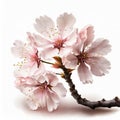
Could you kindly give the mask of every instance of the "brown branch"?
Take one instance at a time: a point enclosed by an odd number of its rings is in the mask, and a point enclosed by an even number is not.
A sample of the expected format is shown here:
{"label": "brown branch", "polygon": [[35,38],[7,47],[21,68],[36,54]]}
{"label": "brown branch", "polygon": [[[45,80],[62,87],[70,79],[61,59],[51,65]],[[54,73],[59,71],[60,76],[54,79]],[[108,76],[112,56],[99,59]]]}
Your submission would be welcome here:
{"label": "brown branch", "polygon": [[120,99],[117,97],[115,97],[115,98],[111,100],[107,100],[103,99],[99,101],[92,101],[85,99],[87,98],[82,98],[80,94],[78,94],[77,89],[76,91],[75,86],[72,81],[71,77],[71,73],[69,69],[65,68],[66,67],[62,65],[61,68],[64,72],[64,76],[63,76],[66,81],[68,84],[69,85],[71,94],[74,98],[75,100],[76,98],[77,103],[88,107],[92,109],[94,109],[98,107],[109,107],[107,108],[116,107],[120,107]]}

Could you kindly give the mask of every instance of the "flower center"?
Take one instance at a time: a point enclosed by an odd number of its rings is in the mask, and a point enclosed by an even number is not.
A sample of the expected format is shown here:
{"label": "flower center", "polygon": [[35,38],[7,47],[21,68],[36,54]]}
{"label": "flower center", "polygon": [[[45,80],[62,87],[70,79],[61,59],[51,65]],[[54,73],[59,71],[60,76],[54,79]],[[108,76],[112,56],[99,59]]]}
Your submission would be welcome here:
{"label": "flower center", "polygon": [[85,61],[88,57],[87,53],[83,52],[84,53],[79,53],[81,54],[77,56],[78,60],[79,63],[84,62],[85,62]]}
{"label": "flower center", "polygon": [[48,88],[51,89],[52,86],[48,84],[47,84],[46,80],[45,82],[39,85],[39,88],[44,90]]}
{"label": "flower center", "polygon": [[61,46],[62,48],[64,43],[64,40],[60,39],[57,39],[54,43],[54,48],[58,48],[60,51]]}
{"label": "flower center", "polygon": [[37,62],[37,67],[41,66],[40,65],[40,58],[38,56],[38,50],[35,55],[32,56],[32,60]]}

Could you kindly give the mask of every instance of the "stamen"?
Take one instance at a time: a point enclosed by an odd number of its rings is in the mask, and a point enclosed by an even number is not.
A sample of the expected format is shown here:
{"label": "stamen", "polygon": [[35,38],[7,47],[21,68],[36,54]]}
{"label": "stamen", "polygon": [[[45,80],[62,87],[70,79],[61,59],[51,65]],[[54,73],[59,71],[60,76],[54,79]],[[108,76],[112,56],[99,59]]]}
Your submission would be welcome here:
{"label": "stamen", "polygon": [[16,63],[18,64],[13,64],[13,66],[18,68],[18,72],[20,70],[24,63],[26,63],[26,59],[25,57],[22,61],[18,62]]}
{"label": "stamen", "polygon": [[45,89],[49,88],[50,90],[52,86],[50,85],[45,81],[45,82],[39,85],[39,88],[44,90]]}
{"label": "stamen", "polygon": [[82,53],[81,54],[77,56],[79,64],[80,63],[85,61],[86,58],[87,60],[88,54],[84,52]]}
{"label": "stamen", "polygon": [[57,39],[54,43],[54,48],[58,48],[60,51],[61,46],[62,48],[64,43],[64,40],[60,39]]}

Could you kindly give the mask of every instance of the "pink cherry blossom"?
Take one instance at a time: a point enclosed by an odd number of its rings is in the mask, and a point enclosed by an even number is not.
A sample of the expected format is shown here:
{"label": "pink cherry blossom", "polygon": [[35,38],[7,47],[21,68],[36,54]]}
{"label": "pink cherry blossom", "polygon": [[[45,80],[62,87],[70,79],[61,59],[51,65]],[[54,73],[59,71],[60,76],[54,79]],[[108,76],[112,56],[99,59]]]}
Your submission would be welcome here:
{"label": "pink cherry blossom", "polygon": [[29,33],[28,34],[28,41],[29,42],[25,43],[19,40],[16,40],[13,45],[15,46],[11,48],[13,49],[11,49],[13,54],[17,57],[22,58],[24,58],[27,63],[26,62],[26,66],[31,67],[37,64],[38,68],[40,65],[40,54],[36,46],[35,45],[34,41],[35,41],[33,36]]}
{"label": "pink cherry blossom", "polygon": [[38,35],[34,34],[35,40],[36,40],[36,44],[40,47],[44,48],[42,52],[42,56],[44,56],[44,58],[48,58],[55,56],[59,53],[60,53],[60,55],[67,53],[71,48],[70,46],[74,43],[76,39],[75,40],[76,31],[73,31],[73,26],[76,20],[72,14],[65,13],[61,15],[57,18],[57,25],[55,25],[52,19],[47,16],[40,16],[40,18],[36,19],[36,23],[35,26],[36,30],[41,34]]}
{"label": "pink cherry blossom", "polygon": [[108,40],[104,39],[105,38],[100,38],[95,41],[93,41],[94,37],[94,33],[93,26],[89,25],[82,29],[78,34],[77,40],[73,47],[73,49],[71,53],[70,53],[66,56],[64,56],[62,60],[65,66],[69,68],[75,68],[77,65],[78,76],[79,74],[80,80],[84,83],[91,83],[92,81],[92,74],[96,75],[97,76],[102,76],[108,73],[108,69],[110,69],[110,63],[107,59],[102,56],[105,55],[106,55],[109,51],[110,53],[111,47]]}
{"label": "pink cherry blossom", "polygon": [[[16,87],[26,96],[26,101],[30,109],[35,110],[44,108],[48,110],[49,112],[53,111],[57,109],[60,103],[60,99],[66,96],[66,92],[67,92],[62,83],[59,82],[57,75],[59,75],[66,80],[70,87],[70,91],[75,99],[78,101],[79,95],[78,95],[74,85],[71,81],[70,77],[73,70],[76,69],[79,77],[82,83],[92,83],[93,79],[92,78],[92,74],[96,76],[102,76],[108,73],[110,66],[110,62],[103,56],[110,52],[111,46],[108,40],[103,38],[99,38],[94,41],[94,29],[92,25],[88,25],[79,31],[78,32],[78,27],[74,29],[74,25],[76,21],[75,17],[72,14],[64,13],[58,17],[55,23],[51,18],[47,16],[41,16],[36,19],[34,26],[38,33],[39,34],[27,32],[27,38],[26,42],[18,40],[15,41],[11,49],[12,53],[22,61],[17,63],[14,71],[15,83]],[[90,108],[94,108],[94,104],[93,107],[89,103]],[[113,99],[117,102],[118,98]],[[82,100],[84,98],[79,98]],[[106,100],[102,101],[103,102]]]}
{"label": "pink cherry blossom", "polygon": [[57,109],[58,106],[60,101],[60,98],[65,96],[66,94],[66,90],[62,84],[58,82],[58,78],[57,77],[54,73],[50,72],[46,71],[48,72],[43,71],[41,72],[40,68],[38,68],[31,71],[31,69],[27,69],[27,73],[25,69],[20,70],[22,71],[17,71],[15,72],[16,82],[16,87],[22,91],[26,96],[27,100],[27,103],[30,108],[30,109],[35,110],[39,108],[39,107],[42,108],[47,107],[48,111],[50,111],[50,112],[56,109]]}

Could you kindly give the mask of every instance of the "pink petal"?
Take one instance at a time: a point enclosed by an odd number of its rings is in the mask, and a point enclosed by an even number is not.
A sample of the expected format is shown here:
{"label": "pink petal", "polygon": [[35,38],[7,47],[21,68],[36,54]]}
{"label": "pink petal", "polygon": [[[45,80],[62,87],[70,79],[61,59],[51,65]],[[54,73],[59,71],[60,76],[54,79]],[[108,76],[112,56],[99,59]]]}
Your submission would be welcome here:
{"label": "pink petal", "polygon": [[25,82],[25,84],[29,86],[30,85],[32,85],[33,86],[38,84],[38,82],[34,79],[27,77],[29,78],[25,78],[23,82]]}
{"label": "pink petal", "polygon": [[91,46],[88,51],[88,52],[90,56],[99,55],[105,55],[111,51],[111,45],[110,45],[108,40],[104,39],[100,38],[102,39],[99,39],[93,42]]}
{"label": "pink petal", "polygon": [[11,48],[13,54],[18,57],[23,58],[31,59],[31,57],[35,55],[37,51],[37,48],[32,44],[31,43],[27,44],[26,44],[21,41],[15,41],[14,45],[15,46]]}
{"label": "pink petal", "polygon": [[59,53],[60,57],[63,58],[61,57],[68,55],[71,51],[72,53],[72,47],[68,46],[64,46],[66,47],[61,47]]}
{"label": "pink petal", "polygon": [[38,102],[37,102],[33,99],[34,98],[28,97],[26,102],[28,106],[31,110],[37,110],[39,106]]}
{"label": "pink petal", "polygon": [[29,41],[30,46],[35,47],[37,46],[35,41],[35,37],[33,36],[34,35],[29,32],[27,32],[28,38],[27,36],[28,43]]}
{"label": "pink petal", "polygon": [[29,72],[28,68],[26,69],[21,68],[20,70],[15,70],[14,72],[14,76],[17,77],[28,77],[29,76]]}
{"label": "pink petal", "polygon": [[44,75],[43,73],[43,75],[39,75],[37,81],[40,83],[44,83],[46,81],[46,77]]}
{"label": "pink petal", "polygon": [[[63,57],[62,60],[62,61],[65,66],[65,67],[69,68],[73,68],[73,69],[77,66],[78,60],[76,56],[72,54],[70,54],[68,55]],[[72,62],[71,63],[71,61],[72,61]]]}
{"label": "pink petal", "polygon": [[84,84],[87,83],[92,83],[92,77],[91,73],[89,69],[85,64],[86,63],[81,63],[79,67],[78,68],[78,74],[80,79]]}
{"label": "pink petal", "polygon": [[61,35],[63,36],[61,37],[64,37],[70,33],[73,28],[73,26],[76,20],[74,16],[71,14],[65,13],[61,15],[57,18],[57,22],[58,30],[59,30]]}
{"label": "pink petal", "polygon": [[88,45],[93,41],[94,37],[94,31],[93,26],[89,25],[85,27],[80,31],[79,36],[80,34],[80,38],[83,42],[84,40],[84,47]]}
{"label": "pink petal", "polygon": [[58,78],[57,77],[54,73],[50,72],[48,72],[44,75],[47,77],[48,81],[47,81],[49,85],[54,86],[56,86],[58,82]]}
{"label": "pink petal", "polygon": [[25,77],[21,77],[17,79],[16,82],[16,87],[20,87],[23,86],[28,87],[32,87],[39,84],[38,83],[38,82],[32,78],[28,77],[24,78]]}
{"label": "pink petal", "polygon": [[58,83],[56,86],[52,87],[52,89],[56,94],[57,92],[57,95],[61,97],[65,97],[67,92],[67,91],[63,85],[62,83]]}
{"label": "pink petal", "polygon": [[75,43],[77,39],[77,29],[75,29],[69,36],[68,35],[66,39],[65,37],[66,40],[64,44],[67,46],[71,46],[71,45],[75,44]]}
{"label": "pink petal", "polygon": [[54,91],[50,92],[51,97],[54,102],[54,103],[59,104],[60,100],[59,96],[54,92],[52,92]]}
{"label": "pink petal", "polygon": [[55,28],[53,20],[47,16],[40,16],[40,18],[36,19],[36,24],[34,24],[34,26],[39,33],[48,38],[49,38],[50,35],[53,29]]}
{"label": "pink petal", "polygon": [[43,107],[41,108],[46,107],[46,99],[47,101],[46,97],[47,93],[46,90],[39,87],[39,88],[34,91],[34,96],[39,104],[39,107]]}
{"label": "pink petal", "polygon": [[55,104],[59,104],[60,100],[59,96],[55,93],[57,92],[55,92],[50,89],[47,91],[47,96],[48,94],[51,99]]}
{"label": "pink petal", "polygon": [[42,94],[42,96],[37,99],[39,99],[39,103],[40,107],[43,107],[41,108],[46,107],[46,93],[44,92],[40,94]]}
{"label": "pink petal", "polygon": [[51,45],[51,42],[47,39],[39,35],[34,34],[35,40],[36,45],[39,47],[44,47],[42,48],[47,47]]}
{"label": "pink petal", "polygon": [[73,49],[72,50],[73,54],[77,56],[78,54],[79,56],[82,46],[82,44],[78,42],[76,42],[72,47]]}
{"label": "pink petal", "polygon": [[37,68],[33,68],[37,70],[33,73],[35,74],[39,74],[39,75],[44,73],[46,71],[45,68],[44,64],[41,62],[38,69],[38,66]]}
{"label": "pink petal", "polygon": [[77,36],[76,41],[72,46],[72,51],[74,54],[75,55],[79,55],[80,54],[82,49],[83,49],[84,41],[82,41],[78,33],[78,30],[76,30],[76,34]]}
{"label": "pink petal", "polygon": [[41,52],[41,56],[45,59],[47,60],[52,58],[53,57],[58,55],[59,51],[57,48],[49,47],[47,48],[46,48]]}
{"label": "pink petal", "polygon": [[106,74],[107,72],[108,74],[108,69],[110,69],[110,62],[103,57],[93,57],[89,58],[85,61],[90,65],[92,73],[97,76],[101,76]]}
{"label": "pink petal", "polygon": [[18,89],[20,89],[22,93],[26,95],[28,97],[34,98],[35,100],[34,95],[35,94],[33,94],[36,89],[36,87],[32,87],[28,86],[30,87],[26,86],[22,86]]}
{"label": "pink petal", "polygon": [[12,53],[17,57],[23,58],[21,57],[23,57],[23,53],[25,49],[25,44],[21,41],[17,40],[12,44],[15,46],[11,48]]}
{"label": "pink petal", "polygon": [[39,76],[45,72],[45,69],[43,63],[41,63],[38,69],[37,65],[33,65],[31,68],[28,64],[24,64],[21,68],[20,70],[15,70],[14,73],[15,77],[20,78],[18,77],[23,77],[24,78],[36,76],[36,77]]}
{"label": "pink petal", "polygon": [[51,112],[56,109],[57,109],[58,105],[59,104],[54,102],[50,93],[48,93],[47,96],[47,108],[49,112]]}

